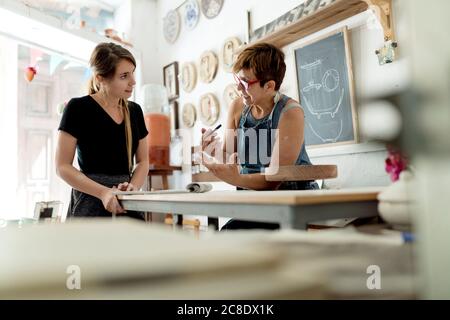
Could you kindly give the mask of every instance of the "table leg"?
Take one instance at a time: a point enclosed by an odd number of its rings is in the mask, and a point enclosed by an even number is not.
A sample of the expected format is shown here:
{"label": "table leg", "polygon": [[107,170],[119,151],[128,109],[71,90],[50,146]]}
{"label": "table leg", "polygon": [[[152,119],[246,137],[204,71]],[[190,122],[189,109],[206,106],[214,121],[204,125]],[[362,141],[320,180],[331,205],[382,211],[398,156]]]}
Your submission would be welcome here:
{"label": "table leg", "polygon": [[[151,223],[152,221],[152,213],[150,212],[145,212],[144,214],[144,218],[146,223]],[[149,175],[147,177],[147,191],[151,191],[152,189],[152,177],[153,176]]]}

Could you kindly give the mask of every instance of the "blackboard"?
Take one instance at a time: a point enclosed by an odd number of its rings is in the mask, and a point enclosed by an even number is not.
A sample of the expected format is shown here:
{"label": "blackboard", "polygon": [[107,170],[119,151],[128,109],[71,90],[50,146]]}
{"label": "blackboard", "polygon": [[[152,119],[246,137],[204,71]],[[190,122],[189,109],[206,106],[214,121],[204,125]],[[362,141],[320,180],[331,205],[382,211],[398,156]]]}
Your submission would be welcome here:
{"label": "blackboard", "polygon": [[354,109],[354,96],[350,52],[347,37],[347,30],[345,29],[334,34],[295,49],[295,53],[299,98],[305,114],[305,144],[309,146],[316,146],[340,143],[357,143],[356,113]]}

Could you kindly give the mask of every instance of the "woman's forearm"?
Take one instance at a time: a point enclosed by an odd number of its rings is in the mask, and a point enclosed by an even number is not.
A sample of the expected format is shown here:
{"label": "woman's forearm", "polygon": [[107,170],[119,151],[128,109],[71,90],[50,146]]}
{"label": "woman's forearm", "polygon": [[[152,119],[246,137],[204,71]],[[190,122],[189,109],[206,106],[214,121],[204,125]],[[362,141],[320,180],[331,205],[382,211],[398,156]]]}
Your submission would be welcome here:
{"label": "woman's forearm", "polygon": [[138,162],[133,174],[131,181],[131,185],[132,184],[137,188],[135,189],[140,189],[144,183],[147,176],[148,176],[149,166],[148,161],[140,161],[142,162]]}
{"label": "woman's forearm", "polygon": [[279,186],[280,182],[270,182],[265,180],[265,175],[259,174],[240,174],[231,178],[224,177],[224,181],[228,183],[242,188],[254,190],[275,190]]}
{"label": "woman's forearm", "polygon": [[101,199],[102,195],[110,189],[96,182],[89,178],[70,164],[66,164],[58,167],[57,170],[57,174],[66,182],[73,188],[84,193],[91,195],[97,198]]}

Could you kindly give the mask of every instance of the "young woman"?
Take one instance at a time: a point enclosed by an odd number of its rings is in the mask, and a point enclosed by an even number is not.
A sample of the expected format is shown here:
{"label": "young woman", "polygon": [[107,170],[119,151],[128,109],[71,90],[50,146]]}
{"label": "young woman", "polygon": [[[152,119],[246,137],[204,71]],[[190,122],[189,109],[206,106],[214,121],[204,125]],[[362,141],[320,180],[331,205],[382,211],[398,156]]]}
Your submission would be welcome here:
{"label": "young woman", "polygon": [[[119,190],[123,191],[138,190],[143,184],[148,172],[148,152],[146,138],[147,134],[142,111],[139,105],[128,100],[132,94],[135,84],[134,72],[136,67],[135,59],[129,51],[118,45],[111,43],[101,43],[94,50],[89,61],[94,75],[90,82],[89,95],[71,99],[65,109],[59,128],[56,156],[56,173],[73,188],[67,217],[105,217],[125,212],[113,192]],[[80,171],[72,165],[76,150]]]}
{"label": "young woman", "polygon": [[[259,43],[247,48],[240,53],[233,67],[234,75],[241,97],[234,100],[230,106],[223,143],[218,138],[216,134],[210,134],[210,130],[203,129],[202,146],[206,153],[218,158],[217,152],[207,152],[219,149],[220,156],[227,161],[206,161],[205,166],[220,179],[241,189],[266,190],[288,190],[319,189],[316,181],[278,182],[268,182],[262,174],[267,167],[274,167],[286,165],[307,165],[311,163],[305,148],[304,137],[304,111],[298,102],[279,92],[280,87],[284,78],[286,69],[283,52],[271,44]],[[255,223],[246,223],[242,221],[234,220],[223,228],[225,229],[262,228],[274,229],[279,227],[275,224]]]}

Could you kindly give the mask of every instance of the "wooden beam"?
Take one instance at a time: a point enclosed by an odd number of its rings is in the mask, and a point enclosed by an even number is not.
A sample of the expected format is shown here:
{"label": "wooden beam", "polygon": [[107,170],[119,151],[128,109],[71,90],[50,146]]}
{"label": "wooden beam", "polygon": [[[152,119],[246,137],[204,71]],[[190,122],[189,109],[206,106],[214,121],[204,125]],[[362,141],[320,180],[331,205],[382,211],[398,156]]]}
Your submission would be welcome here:
{"label": "wooden beam", "polygon": [[314,12],[310,13],[297,21],[292,23],[254,41],[254,43],[261,42],[269,42],[280,48],[307,36],[346,19],[368,10],[369,8],[374,10],[384,30],[385,40],[393,40],[394,36],[393,30],[392,9],[392,0],[336,0],[327,6],[321,7]]}

